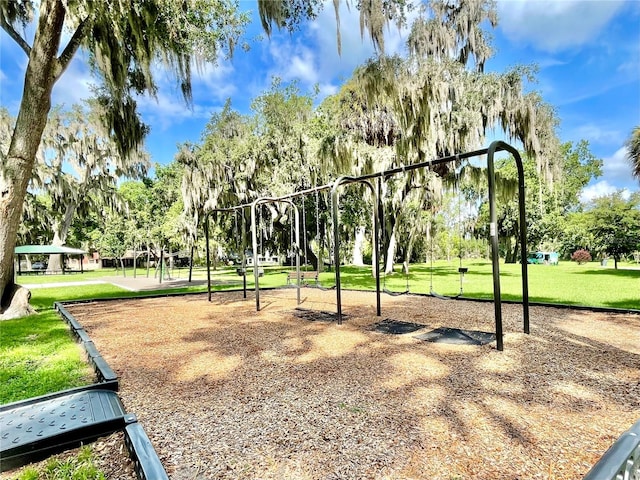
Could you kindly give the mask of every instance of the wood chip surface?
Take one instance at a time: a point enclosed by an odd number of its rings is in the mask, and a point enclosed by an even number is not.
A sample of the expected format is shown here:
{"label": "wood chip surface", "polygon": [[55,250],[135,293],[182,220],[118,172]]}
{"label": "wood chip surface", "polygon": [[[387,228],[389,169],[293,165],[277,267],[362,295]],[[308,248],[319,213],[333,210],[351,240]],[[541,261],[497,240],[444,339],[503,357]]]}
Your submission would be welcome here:
{"label": "wood chip surface", "polygon": [[[531,335],[522,334],[522,306],[503,304],[504,352],[497,351],[494,343],[484,346],[445,345],[419,341],[414,336],[441,326],[494,332],[494,304],[447,300],[419,296],[382,297],[382,317],[375,316],[375,293],[343,291],[344,324],[308,320],[295,315],[296,295],[294,288],[261,292],[262,311],[256,313],[253,292],[244,300],[241,292],[215,293],[210,304],[205,295],[81,304],[69,307],[121,380],[120,395],[127,411],[137,414],[171,479],[581,479],[614,441],[640,417],[640,316],[549,308],[531,307]],[[301,308],[335,312],[335,292],[304,288]],[[372,325],[386,318],[422,324],[426,327],[411,334],[391,335],[375,332]]]}

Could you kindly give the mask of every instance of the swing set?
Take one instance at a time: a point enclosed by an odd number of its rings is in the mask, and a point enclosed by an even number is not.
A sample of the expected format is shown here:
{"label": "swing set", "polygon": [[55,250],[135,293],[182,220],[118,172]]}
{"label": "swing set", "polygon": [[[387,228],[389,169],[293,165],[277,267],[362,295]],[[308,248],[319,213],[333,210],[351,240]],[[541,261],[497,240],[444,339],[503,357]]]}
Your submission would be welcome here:
{"label": "swing set", "polygon": [[463,291],[464,276],[468,271],[468,267],[464,267],[462,262],[463,258],[462,248],[463,234],[461,207],[460,203],[458,203],[458,214],[459,236],[459,246],[458,257],[459,261],[458,270],[460,286],[458,294],[453,296],[443,295],[435,291],[433,286],[434,262],[434,236],[431,231],[429,235],[430,239],[430,276],[429,295],[442,299],[453,299],[463,297]]}
{"label": "swing set", "polygon": [[[374,266],[376,289],[376,315],[381,316],[381,293],[379,260],[379,222],[381,181],[385,178],[419,169],[431,169],[435,166],[480,156],[487,155],[487,167],[490,217],[489,230],[492,264],[496,347],[498,351],[503,351],[503,332],[496,203],[494,157],[496,152],[503,151],[510,153],[515,160],[518,174],[519,238],[522,259],[527,256],[524,171],[521,157],[517,149],[502,141],[495,141],[487,148],[448,156],[355,177],[341,176],[330,184],[319,186],[278,197],[261,197],[250,203],[227,208],[214,209],[211,211],[220,211],[233,212],[251,209],[251,226],[253,246],[256,310],[260,311],[259,283],[257,251],[256,206],[268,203],[283,203],[289,205],[295,212],[296,279],[298,304],[300,304],[300,258],[299,211],[292,199],[327,190],[331,191],[331,207],[333,223],[333,256],[335,271],[336,313],[337,323],[342,324],[342,303],[341,298],[339,218],[339,191],[341,187],[356,183],[364,184],[370,189],[373,197],[373,242],[375,259]],[[530,334],[529,315],[528,275],[526,262],[521,262],[522,276],[523,332]],[[208,236],[208,216],[205,225],[207,264],[207,278],[209,302],[211,299],[210,260]],[[461,285],[461,295],[463,276],[469,270],[462,266],[461,259],[459,270]],[[243,289],[246,297],[246,280]],[[438,295],[431,288],[431,292],[434,296]],[[245,265],[243,248],[243,271]],[[378,185],[374,188],[374,180]]]}
{"label": "swing set", "polygon": [[[446,300],[459,298],[463,296],[464,290],[463,286],[464,280],[464,276],[468,271],[468,267],[464,267],[462,262],[463,258],[462,245],[463,238],[462,215],[461,205],[458,203],[459,242],[460,244],[458,253],[459,265],[457,271],[459,275],[459,282],[460,284],[459,293],[455,295],[443,295],[437,292],[434,288],[434,282],[433,280],[435,267],[434,266],[434,236],[429,232],[430,249],[429,262],[429,295]],[[408,265],[404,264],[405,282],[405,291],[395,291],[391,290],[386,287],[386,269],[383,277],[383,292],[392,296],[398,296],[410,294],[409,270]],[[381,235],[384,239],[384,223],[382,223],[382,230]]]}

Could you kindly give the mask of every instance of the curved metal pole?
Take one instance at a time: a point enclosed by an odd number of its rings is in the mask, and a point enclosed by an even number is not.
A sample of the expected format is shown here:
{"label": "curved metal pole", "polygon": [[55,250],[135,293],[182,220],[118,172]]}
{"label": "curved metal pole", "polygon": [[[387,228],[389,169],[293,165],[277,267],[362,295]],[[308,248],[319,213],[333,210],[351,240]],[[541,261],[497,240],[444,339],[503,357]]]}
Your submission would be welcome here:
{"label": "curved metal pole", "polygon": [[339,236],[338,228],[339,220],[339,194],[338,189],[341,185],[351,183],[365,183],[370,189],[374,198],[374,224],[373,241],[375,250],[376,262],[375,266],[376,290],[377,316],[381,316],[380,289],[379,255],[378,238],[379,223],[378,214],[378,207],[379,199],[375,188],[367,179],[359,179],[355,177],[342,176],[335,180],[331,190],[332,200],[332,210],[334,237],[334,263],[336,283],[336,296],[338,324],[342,324],[341,286],[340,271]]}
{"label": "curved metal pole", "polygon": [[241,219],[242,223],[241,232],[242,237],[241,244],[242,251],[241,262],[241,269],[243,277],[243,298],[246,299],[247,297],[247,292],[246,269],[246,226],[245,211],[244,207],[241,211]]}
{"label": "curved metal pole", "polygon": [[295,228],[296,232],[295,241],[296,270],[297,284],[297,303],[299,306],[301,302],[300,283],[301,285],[300,266],[300,233],[299,229],[300,225],[299,211],[296,205],[292,202],[288,202],[294,210]]}
{"label": "curved metal pole", "polygon": [[493,169],[493,156],[495,151],[502,150],[511,153],[516,163],[518,175],[519,187],[518,191],[519,213],[519,227],[521,254],[522,295],[523,309],[523,330],[526,335],[530,333],[529,303],[528,280],[527,247],[526,222],[525,199],[525,180],[523,163],[519,152],[512,146],[502,141],[493,141],[489,147],[488,152],[488,158],[491,158],[491,164]]}
{"label": "curved metal pole", "polygon": [[209,215],[205,215],[205,222],[204,226],[205,232],[206,254],[207,272],[207,283],[208,301],[211,302],[211,276],[210,261],[209,238]]}
{"label": "curved metal pole", "polygon": [[259,275],[258,268],[258,256],[257,252],[258,246],[257,236],[256,217],[256,206],[259,200],[260,199],[256,199],[251,205],[251,221],[252,243],[253,266],[254,274],[255,299],[256,303],[256,311],[260,311],[259,290],[259,283],[258,279]]}
{"label": "curved metal pole", "polygon": [[300,288],[301,280],[300,275],[299,252],[297,247],[299,243],[299,213],[295,204],[290,200],[271,197],[260,197],[253,201],[251,205],[251,218],[252,242],[254,265],[255,294],[256,298],[256,311],[260,311],[259,286],[258,246],[257,236],[256,215],[256,205],[263,203],[277,203],[279,202],[288,204],[294,209],[294,213],[296,233],[296,266],[297,288],[297,301],[300,305]]}
{"label": "curved metal pole", "polygon": [[492,144],[495,149],[489,149],[487,162],[488,172],[488,185],[489,197],[490,219],[490,236],[492,263],[494,308],[497,350],[503,351],[503,330],[501,304],[500,273],[499,272],[499,252],[497,226],[497,220],[495,190],[494,153],[497,146]]}
{"label": "curved metal pole", "polygon": [[490,217],[490,238],[492,249],[493,281],[494,287],[494,306],[495,314],[497,350],[503,351],[503,333],[499,268],[499,257],[495,192],[495,178],[494,155],[497,150],[505,150],[511,153],[516,160],[519,179],[519,210],[520,232],[521,252],[524,328],[525,333],[529,333],[529,318],[528,279],[526,257],[526,221],[524,196],[525,192],[524,185],[524,173],[521,159],[517,151],[509,145],[500,141],[495,141],[490,146],[487,153]]}

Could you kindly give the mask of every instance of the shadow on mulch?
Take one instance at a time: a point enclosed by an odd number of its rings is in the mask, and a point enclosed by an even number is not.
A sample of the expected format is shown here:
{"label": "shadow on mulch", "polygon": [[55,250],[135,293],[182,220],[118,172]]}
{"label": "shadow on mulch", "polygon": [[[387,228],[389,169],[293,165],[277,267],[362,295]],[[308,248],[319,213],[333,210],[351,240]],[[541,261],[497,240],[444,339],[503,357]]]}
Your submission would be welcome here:
{"label": "shadow on mulch", "polygon": [[436,343],[442,343],[464,345],[484,345],[493,342],[496,338],[494,333],[471,330],[465,330],[454,328],[440,327],[429,332],[415,336],[415,338],[429,342]]}
{"label": "shadow on mulch", "polygon": [[[332,312],[312,310],[298,307],[294,311],[293,315],[304,320],[313,321],[319,321],[330,322],[337,321],[337,314]],[[345,320],[348,319],[348,315],[343,314],[341,319]]]}
{"label": "shadow on mulch", "polygon": [[373,325],[372,330],[378,332],[388,334],[395,334],[393,335],[401,334],[412,333],[418,330],[422,329],[426,327],[426,325],[396,320],[388,318],[384,320]]}

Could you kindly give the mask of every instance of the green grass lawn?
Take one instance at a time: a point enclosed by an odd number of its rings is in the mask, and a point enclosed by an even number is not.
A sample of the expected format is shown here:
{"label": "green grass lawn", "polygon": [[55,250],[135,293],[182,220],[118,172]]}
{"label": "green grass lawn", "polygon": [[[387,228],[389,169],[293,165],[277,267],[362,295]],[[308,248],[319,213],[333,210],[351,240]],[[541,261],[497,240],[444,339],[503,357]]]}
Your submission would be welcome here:
{"label": "green grass lawn", "polygon": [[[559,266],[528,265],[529,293],[531,301],[587,306],[640,309],[640,270],[604,267],[596,263],[579,265],[572,262],[561,262]],[[493,279],[490,261],[465,261],[463,266],[469,268],[463,279],[463,292],[465,297],[480,298],[493,298]],[[457,295],[460,290],[460,277],[458,273],[458,262],[438,262],[434,263],[433,276],[433,290],[444,295]],[[520,264],[507,264],[501,263],[500,268],[501,298],[505,300],[514,300],[518,301],[522,299],[522,277]],[[431,278],[431,270],[428,264],[411,265],[409,279],[409,290],[415,293],[429,293]],[[341,276],[344,287],[361,288],[374,288],[369,271],[352,267],[344,267],[341,271],[346,273]],[[401,272],[386,276],[386,289],[403,292],[406,288],[406,278]]]}
{"label": "green grass lawn", "polygon": [[94,379],[93,371],[84,360],[80,346],[73,341],[68,328],[55,311],[49,310],[44,312],[19,319],[3,321],[0,325],[1,332],[0,345],[0,404],[7,403],[82,385],[93,383]]}
{"label": "green grass lawn", "polygon": [[[580,265],[573,262],[562,262],[557,266],[529,265],[529,292],[531,301],[591,306],[640,309],[640,267],[631,263],[620,263],[617,271],[612,266],[602,267],[596,262]],[[458,260],[450,262],[436,261],[432,272],[429,264],[411,264],[408,289],[414,293],[429,293],[432,281],[434,291],[443,295],[457,295],[460,290],[460,278],[458,272]],[[72,300],[84,298],[125,297],[145,294],[125,291],[111,285],[48,288],[34,296],[33,304],[39,309],[47,308],[58,299]],[[469,269],[463,280],[463,292],[465,297],[478,298],[493,298],[493,282],[490,262],[485,260],[463,261],[463,265]],[[118,276],[122,274],[113,269],[88,272],[84,274],[32,276],[19,277],[19,282],[25,285],[96,280],[106,276]],[[503,300],[521,300],[521,265],[500,263],[501,295]],[[342,266],[341,279],[343,288],[374,289],[375,283],[369,268]],[[234,267],[223,267],[212,272],[213,291],[242,287],[242,277],[237,275]],[[260,278],[260,286],[266,288],[286,285],[286,271],[294,271],[293,267],[265,267],[265,275]],[[388,290],[401,292],[406,290],[406,279],[403,273],[396,272],[380,280]],[[331,286],[335,284],[334,271],[326,271],[319,276],[322,286]],[[207,290],[203,285],[166,290],[174,292],[197,292]],[[206,271],[202,266],[193,270],[193,280],[206,280]],[[173,270],[173,278],[188,279],[188,269]],[[254,289],[252,271],[247,275],[247,288]],[[136,273],[140,277],[146,277],[146,270],[138,268]],[[127,278],[133,278],[133,269],[127,269]]]}
{"label": "green grass lawn", "polygon": [[[640,309],[640,268],[634,269],[635,265],[621,263],[618,271],[611,267],[602,267],[596,262],[580,265],[573,262],[561,262],[558,266],[528,265],[529,293],[530,301],[573,305],[633,309]],[[409,292],[428,294],[432,285],[434,291],[442,295],[454,296],[460,294],[460,276],[458,272],[458,260],[450,262],[442,261],[434,262],[433,270],[429,264],[411,264],[408,280]],[[462,262],[468,271],[464,276],[462,285],[464,297],[487,299],[493,298],[493,279],[491,262],[483,259]],[[500,263],[501,299],[522,301],[522,284],[521,265]],[[341,283],[343,288],[375,290],[375,282],[370,267],[341,266]],[[278,287],[286,284],[286,271],[294,271],[292,267],[265,267],[265,276],[260,278],[260,287]],[[398,266],[393,274],[381,276],[381,287],[393,292],[404,292],[407,288],[407,279]],[[335,271],[325,271],[319,275],[320,282],[325,288],[335,285]],[[230,279],[239,278],[231,270],[215,272],[213,280],[225,278]],[[248,275],[248,288],[253,289],[253,275]]]}
{"label": "green grass lawn", "polygon": [[76,457],[67,458],[63,459],[58,456],[51,457],[45,464],[38,467],[32,466],[28,466],[21,470],[15,480],[106,480],[106,476],[96,465],[96,456],[91,445],[82,446]]}

